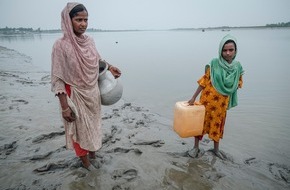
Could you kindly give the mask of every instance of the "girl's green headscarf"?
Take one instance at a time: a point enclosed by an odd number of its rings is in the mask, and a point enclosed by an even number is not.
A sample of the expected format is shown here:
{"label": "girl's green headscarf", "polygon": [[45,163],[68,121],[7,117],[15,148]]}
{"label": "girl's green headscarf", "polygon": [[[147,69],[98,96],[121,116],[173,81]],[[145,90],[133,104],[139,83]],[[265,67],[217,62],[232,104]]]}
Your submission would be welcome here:
{"label": "girl's green headscarf", "polygon": [[[237,92],[239,80],[240,76],[244,73],[244,71],[240,63],[241,62],[235,61],[235,55],[231,64],[229,64],[222,56],[222,50],[225,43],[229,40],[233,40],[237,46],[236,40],[233,36],[229,35],[227,35],[221,40],[219,48],[219,58],[215,58],[207,65],[206,66],[206,70],[209,66],[210,68],[210,72],[211,80],[212,84],[214,87],[220,94],[229,96],[230,97],[229,102],[228,109],[238,105]],[[236,52],[237,54],[237,49]]]}

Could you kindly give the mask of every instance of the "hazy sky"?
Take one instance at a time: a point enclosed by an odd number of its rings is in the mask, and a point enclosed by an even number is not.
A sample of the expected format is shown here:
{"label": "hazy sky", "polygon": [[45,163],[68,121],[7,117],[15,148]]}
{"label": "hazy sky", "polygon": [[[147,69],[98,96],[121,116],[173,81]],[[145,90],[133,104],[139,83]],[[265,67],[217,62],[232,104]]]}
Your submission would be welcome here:
{"label": "hazy sky", "polygon": [[[263,25],[271,23],[290,22],[290,0],[196,0],[85,0],[80,0],[76,2],[84,3],[89,13],[89,28],[108,29],[159,29],[182,28],[193,28],[223,26],[246,26]],[[0,0],[0,5],[1,9],[0,14],[0,28],[9,27],[31,27],[35,29],[39,28],[44,29],[60,29],[60,15],[62,10],[69,1],[65,0]]]}

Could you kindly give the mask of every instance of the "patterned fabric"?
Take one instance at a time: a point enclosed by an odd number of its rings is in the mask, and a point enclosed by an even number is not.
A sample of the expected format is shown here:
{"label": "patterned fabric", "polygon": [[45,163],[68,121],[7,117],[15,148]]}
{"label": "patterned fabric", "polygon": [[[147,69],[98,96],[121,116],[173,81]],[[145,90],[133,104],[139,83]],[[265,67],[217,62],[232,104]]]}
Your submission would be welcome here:
{"label": "patterned fabric", "polygon": [[101,111],[100,94],[98,86],[99,65],[98,62],[100,57],[97,51],[93,40],[91,37],[84,35],[77,37],[74,33],[69,13],[78,3],[68,3],[62,12],[62,28],[64,36],[56,41],[53,46],[52,53],[52,66],[51,89],[55,94],[64,93],[66,94],[65,84],[69,85],[71,90],[71,94],[70,98],[77,109],[78,116],[74,122],[70,123],[64,120],[63,120],[66,133],[66,144],[68,149],[73,149],[73,142],[78,143],[83,150],[95,151],[102,147],[101,115]]}
{"label": "patterned fabric", "polygon": [[[204,87],[201,94],[200,98],[200,102],[204,105],[206,109],[204,126],[203,131],[203,135],[208,133],[209,138],[217,142],[223,137],[225,123],[228,104],[229,100],[229,96],[222,95],[218,92],[216,91],[211,82],[210,77],[210,70],[209,67],[206,71],[205,75],[198,80],[198,82],[200,86]],[[239,84],[239,88],[243,87],[242,86],[243,80],[242,82],[242,77],[240,77]]]}

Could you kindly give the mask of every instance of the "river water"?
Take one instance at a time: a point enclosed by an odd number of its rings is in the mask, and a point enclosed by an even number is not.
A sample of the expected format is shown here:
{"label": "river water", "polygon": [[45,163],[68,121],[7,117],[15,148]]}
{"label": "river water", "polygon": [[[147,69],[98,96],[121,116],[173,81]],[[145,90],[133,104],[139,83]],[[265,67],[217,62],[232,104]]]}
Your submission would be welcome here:
{"label": "river water", "polygon": [[[89,33],[94,39],[99,52],[104,59],[123,70],[121,80],[124,87],[123,100],[133,102],[145,107],[162,116],[173,120],[173,112],[175,101],[189,100],[197,87],[196,81],[204,74],[204,67],[212,58],[217,56],[219,42],[223,36],[229,33],[235,36],[238,40],[238,54],[236,59],[242,63],[245,71],[243,88],[238,91],[239,105],[229,111],[225,128],[224,138],[221,142],[221,148],[242,159],[252,157],[275,163],[290,164],[290,125],[290,74],[290,29],[237,29],[226,32],[217,30],[205,31],[162,31],[116,32],[103,32]],[[15,50],[32,57],[35,68],[40,71],[50,72],[51,60],[51,49],[55,40],[63,35],[59,33],[49,34],[14,36],[0,36],[0,45]]]}

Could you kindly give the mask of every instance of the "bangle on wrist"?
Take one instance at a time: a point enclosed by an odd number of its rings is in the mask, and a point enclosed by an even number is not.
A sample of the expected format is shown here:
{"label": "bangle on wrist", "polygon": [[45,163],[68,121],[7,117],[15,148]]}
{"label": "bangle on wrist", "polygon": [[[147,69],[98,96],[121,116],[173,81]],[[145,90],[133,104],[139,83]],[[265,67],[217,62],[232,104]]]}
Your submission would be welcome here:
{"label": "bangle on wrist", "polygon": [[65,108],[67,109],[62,110],[62,112],[65,112],[69,110],[71,108],[69,107]]}
{"label": "bangle on wrist", "polygon": [[109,70],[114,66],[111,65],[109,65],[108,70]]}

